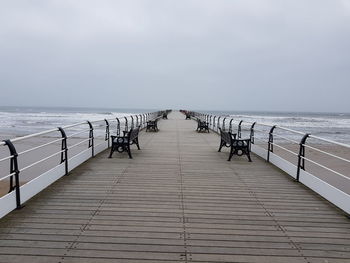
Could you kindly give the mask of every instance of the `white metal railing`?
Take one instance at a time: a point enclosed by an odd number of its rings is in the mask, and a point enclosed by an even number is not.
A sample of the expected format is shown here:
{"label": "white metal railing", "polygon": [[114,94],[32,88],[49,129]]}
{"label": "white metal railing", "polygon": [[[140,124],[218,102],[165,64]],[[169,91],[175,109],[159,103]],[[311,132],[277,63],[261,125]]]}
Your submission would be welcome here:
{"label": "white metal railing", "polygon": [[[348,214],[350,214],[350,156],[343,156],[320,149],[317,142],[327,143],[333,146],[342,147],[349,151],[350,145],[323,138],[299,131],[277,125],[257,122],[251,122],[235,119],[229,116],[220,116],[195,112],[190,112],[192,116],[208,122],[210,129],[217,133],[219,132],[219,128],[237,134],[238,138],[245,136],[250,138],[252,145],[251,149],[254,153],[283,170],[291,176],[297,181],[302,183],[316,192],[340,208]],[[312,155],[306,157],[306,150],[316,151],[320,154],[341,162],[347,167],[341,171],[337,171],[338,166],[333,167],[319,160],[315,160]],[[325,178],[320,176],[320,172],[315,169],[321,169],[330,173],[337,177],[337,180],[327,180],[335,178]],[[259,136],[259,143],[256,143],[257,133],[264,136]],[[307,143],[311,140],[316,141],[314,144]],[[286,157],[286,154],[290,154],[293,158]],[[295,140],[295,137],[300,137],[299,141]],[[310,168],[306,169],[306,162]],[[293,135],[293,138],[289,138],[289,135]],[[261,138],[268,138],[265,141]],[[334,181],[340,181],[336,184]],[[293,160],[297,161],[294,164]]]}
{"label": "white metal railing", "polygon": [[[0,159],[0,167],[5,166],[9,166],[9,174],[0,175],[0,182],[9,182],[9,192],[0,198],[0,218],[17,208],[36,194],[58,179],[67,174],[73,169],[93,156],[110,147],[110,133],[115,133],[119,136],[123,131],[127,131],[134,126],[140,126],[141,129],[146,127],[147,121],[155,119],[161,115],[163,111],[154,112],[124,116],[125,117],[82,122],[64,126],[20,137],[2,141],[0,143],[0,150],[6,150],[8,155]],[[51,160],[54,164],[37,175],[23,185],[21,174],[33,168],[37,167],[41,168],[43,163]],[[39,152],[42,156],[44,147],[56,147],[54,152],[46,154],[38,159],[29,163],[25,163],[25,155],[31,154],[35,156]],[[42,140],[47,139],[51,140],[18,152],[17,147],[29,140],[38,139]],[[115,129],[111,131],[111,125],[115,125]],[[60,138],[54,138],[60,135]]]}

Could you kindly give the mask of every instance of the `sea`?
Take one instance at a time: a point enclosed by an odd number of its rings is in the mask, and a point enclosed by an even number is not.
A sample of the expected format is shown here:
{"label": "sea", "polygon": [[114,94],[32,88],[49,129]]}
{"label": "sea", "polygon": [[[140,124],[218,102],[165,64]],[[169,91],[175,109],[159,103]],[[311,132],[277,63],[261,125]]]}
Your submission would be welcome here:
{"label": "sea", "polygon": [[[6,137],[16,137],[25,135],[76,123],[88,120],[91,121],[107,119],[112,119],[116,117],[121,117],[127,115],[155,111],[155,109],[135,109],[89,108],[51,107],[16,107],[0,106],[0,140],[9,139]],[[223,115],[234,118],[236,124],[241,120],[247,123],[251,123],[256,122],[282,126],[291,129],[343,143],[350,144],[350,113],[321,113],[299,112],[280,112],[226,111],[202,111],[200,112],[218,115]],[[294,135],[296,140],[301,136]]]}

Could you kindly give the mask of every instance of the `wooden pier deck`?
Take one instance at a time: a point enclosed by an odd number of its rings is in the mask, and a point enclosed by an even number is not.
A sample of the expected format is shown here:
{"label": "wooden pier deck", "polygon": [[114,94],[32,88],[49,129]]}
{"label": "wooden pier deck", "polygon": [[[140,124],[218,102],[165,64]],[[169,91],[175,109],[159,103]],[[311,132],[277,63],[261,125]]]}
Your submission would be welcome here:
{"label": "wooden pier deck", "polygon": [[29,201],[23,209],[12,212],[0,221],[0,262],[94,262],[229,262],[327,262],[350,263],[350,220],[330,204],[273,166],[253,155],[253,163],[248,163],[245,157],[234,157],[230,163],[226,161],[228,154],[226,149],[221,153],[217,152],[219,137],[213,133],[199,134],[195,132],[196,123],[186,119],[179,112],[169,114],[169,120],[160,121],[158,133],[142,133],[140,137],[141,151],[133,150],[134,159],[128,159],[127,154],[115,153],[112,159],[107,158],[109,152],[104,152],[77,168],[68,176],[61,179]]}

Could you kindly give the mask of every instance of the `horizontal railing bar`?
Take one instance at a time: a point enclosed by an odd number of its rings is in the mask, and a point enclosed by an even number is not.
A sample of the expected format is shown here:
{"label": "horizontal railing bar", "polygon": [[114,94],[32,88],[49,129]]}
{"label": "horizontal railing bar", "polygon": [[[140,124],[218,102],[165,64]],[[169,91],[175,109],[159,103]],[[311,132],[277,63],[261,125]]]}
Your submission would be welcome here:
{"label": "horizontal railing bar", "polygon": [[104,141],[94,146],[95,148],[101,145],[106,143],[106,141]]}
{"label": "horizontal railing bar", "polygon": [[[277,128],[288,131],[294,133],[301,134],[299,135],[304,135],[305,133],[298,131],[292,129],[277,125],[266,123],[255,122],[255,125],[259,125],[267,127],[271,127],[276,126],[276,128]],[[243,120],[244,121],[240,124],[243,125],[251,125],[254,123],[252,122],[251,122]],[[234,123],[238,123],[240,122],[236,122]]]}
{"label": "horizontal railing bar", "polygon": [[11,139],[11,142],[15,142],[31,138],[38,136],[44,135],[50,133],[59,131],[58,128],[56,128],[54,129],[48,130],[41,132],[28,135]]}
{"label": "horizontal railing bar", "polygon": [[344,158],[331,153],[326,152],[322,150],[309,145],[303,144],[302,145],[306,147],[317,151],[330,156],[346,162],[350,163],[350,160]]}
{"label": "horizontal railing bar", "polygon": [[45,144],[40,145],[36,147],[23,151],[18,153],[18,155],[21,155],[27,153],[31,151],[36,150],[43,147],[47,146],[56,142],[61,141],[64,139],[62,138],[55,140]]}
{"label": "horizontal railing bar", "polygon": [[63,129],[67,129],[82,125],[87,124],[89,123],[86,121],[82,122],[69,125],[63,126],[62,127]]}
{"label": "horizontal railing bar", "polygon": [[15,156],[12,155],[10,156],[8,156],[4,158],[0,159],[0,162],[8,160],[12,158],[13,157]]}
{"label": "horizontal railing bar", "polygon": [[301,156],[301,158],[310,162],[329,171],[330,171],[344,178],[345,179],[350,180],[350,178],[332,169],[327,167],[312,160],[305,157]]}
{"label": "horizontal railing bar", "polygon": [[[98,120],[90,121],[90,123],[94,123],[103,122],[105,123],[105,119],[100,119],[102,120]],[[116,119],[106,119],[107,121],[114,120]]]}
{"label": "horizontal railing bar", "polygon": [[265,133],[269,133],[269,131],[268,130],[264,130],[258,129],[254,127],[254,129],[252,130],[261,132]]}
{"label": "horizontal railing bar", "polygon": [[87,139],[86,139],[71,146],[67,148],[68,150],[73,148],[81,144],[90,140],[91,139],[93,138],[89,138]]}
{"label": "horizontal railing bar", "polygon": [[0,181],[2,181],[10,177],[15,175],[17,173],[13,172],[15,173],[12,173],[1,178],[0,177]]}
{"label": "horizontal railing bar", "polygon": [[70,138],[74,136],[85,132],[88,132],[92,129],[89,129],[81,131],[68,135],[67,138]]}
{"label": "horizontal railing bar", "polygon": [[302,135],[306,135],[304,134],[306,133],[298,131],[291,129],[276,125],[276,129],[279,129],[284,130],[289,132],[298,134]]}
{"label": "horizontal railing bar", "polygon": [[286,140],[292,142],[296,144],[300,144],[301,143],[296,141],[285,137],[277,134],[275,133],[272,135]]}
{"label": "horizontal railing bar", "polygon": [[335,141],[327,139],[312,135],[309,135],[309,137],[314,139],[321,140],[325,142],[331,143],[334,144],[348,148],[350,148],[350,145],[343,143],[342,143]]}
{"label": "horizontal railing bar", "polygon": [[[265,123],[255,122],[256,125],[259,125],[267,127],[272,127],[274,126],[278,129],[284,130],[289,132],[294,133],[301,135],[305,135],[306,133],[281,126],[272,124]],[[334,144],[348,148],[350,148],[350,145],[348,144],[338,142],[333,140],[327,139],[321,137],[315,136],[310,134],[309,137],[315,139],[330,143]],[[240,124],[242,125],[249,124],[253,124],[253,123],[243,120],[244,121]],[[237,125],[238,121],[234,121],[234,124]],[[210,115],[212,114],[207,114]],[[254,129],[255,131],[255,128]]]}
{"label": "horizontal railing bar", "polygon": [[51,158],[59,154],[60,154],[66,150],[62,150],[58,152],[51,155],[40,160],[29,165],[25,167],[20,169],[20,172],[22,172],[38,164]]}
{"label": "horizontal railing bar", "polygon": [[298,154],[290,150],[275,143],[270,143],[273,145],[286,151],[296,156],[298,156]]}

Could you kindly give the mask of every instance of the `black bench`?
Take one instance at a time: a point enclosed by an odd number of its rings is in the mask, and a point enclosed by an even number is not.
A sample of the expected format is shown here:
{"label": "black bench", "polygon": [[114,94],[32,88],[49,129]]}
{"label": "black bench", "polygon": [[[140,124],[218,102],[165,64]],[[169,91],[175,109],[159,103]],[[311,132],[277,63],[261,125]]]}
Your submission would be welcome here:
{"label": "black bench", "polygon": [[121,153],[125,151],[127,151],[128,154],[130,159],[132,159],[132,157],[130,149],[130,145],[135,144],[136,144],[137,147],[139,151],[140,150],[138,138],[140,127],[136,127],[138,128],[132,129],[127,133],[123,133],[126,135],[124,136],[111,136],[112,143],[111,150],[109,157],[110,158],[112,158],[112,155],[114,151]]}
{"label": "black bench", "polygon": [[199,119],[197,119],[197,127],[196,131],[199,132],[208,132],[209,134],[209,123],[205,121],[203,121]]}
{"label": "black bench", "polygon": [[223,146],[228,147],[230,147],[230,152],[228,160],[229,162],[234,154],[235,155],[242,156],[244,153],[248,158],[249,162],[251,162],[252,161],[250,155],[250,143],[251,143],[250,139],[236,139],[236,134],[231,134],[233,133],[223,131],[221,128],[219,128],[221,137],[220,146],[218,152],[220,152]]}
{"label": "black bench", "polygon": [[189,113],[185,113],[186,119],[187,121],[187,119],[191,119],[191,114]]}
{"label": "black bench", "polygon": [[158,118],[157,118],[154,120],[147,121],[146,132],[150,131],[157,132],[159,131],[157,124],[158,120]]}
{"label": "black bench", "polygon": [[162,116],[163,119],[168,119],[168,116],[167,118],[168,114],[167,112],[164,112]]}

